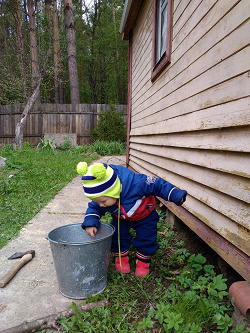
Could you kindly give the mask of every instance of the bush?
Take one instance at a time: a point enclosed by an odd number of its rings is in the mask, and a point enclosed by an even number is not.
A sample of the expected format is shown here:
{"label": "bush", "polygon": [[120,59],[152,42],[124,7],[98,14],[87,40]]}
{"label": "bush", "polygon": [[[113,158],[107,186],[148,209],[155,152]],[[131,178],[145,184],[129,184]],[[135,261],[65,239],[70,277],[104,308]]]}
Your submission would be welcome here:
{"label": "bush", "polygon": [[124,117],[126,111],[117,111],[114,106],[110,106],[110,109],[106,111],[105,110],[101,110],[97,124],[96,128],[90,131],[91,138],[95,141],[101,141],[112,142],[110,141],[126,142],[126,138],[127,134],[126,131],[126,121]]}

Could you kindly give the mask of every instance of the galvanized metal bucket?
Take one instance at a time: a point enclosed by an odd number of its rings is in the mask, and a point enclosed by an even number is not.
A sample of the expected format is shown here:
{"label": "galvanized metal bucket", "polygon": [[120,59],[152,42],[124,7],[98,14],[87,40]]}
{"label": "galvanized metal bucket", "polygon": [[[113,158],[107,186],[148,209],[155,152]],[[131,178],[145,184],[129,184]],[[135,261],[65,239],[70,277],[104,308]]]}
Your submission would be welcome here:
{"label": "galvanized metal bucket", "polygon": [[100,293],[106,288],[107,282],[107,273],[109,261],[111,242],[112,236],[114,232],[114,226],[103,223],[99,227],[95,238],[93,238],[87,234],[85,230],[83,230],[80,223],[75,224],[70,224],[59,227],[49,232],[48,237],[53,257],[57,277],[61,294],[69,298],[78,299],[85,299],[89,295],[96,295]]}

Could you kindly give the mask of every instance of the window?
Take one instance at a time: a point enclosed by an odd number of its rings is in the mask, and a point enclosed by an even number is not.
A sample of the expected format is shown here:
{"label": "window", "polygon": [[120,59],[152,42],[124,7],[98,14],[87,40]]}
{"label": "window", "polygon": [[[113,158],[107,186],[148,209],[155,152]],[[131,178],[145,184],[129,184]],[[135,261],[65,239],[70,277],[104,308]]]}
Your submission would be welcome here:
{"label": "window", "polygon": [[154,0],[154,11],[153,34],[153,47],[152,68],[152,72],[151,77],[152,81],[159,75],[166,66],[170,63],[171,49],[172,24],[172,0]]}

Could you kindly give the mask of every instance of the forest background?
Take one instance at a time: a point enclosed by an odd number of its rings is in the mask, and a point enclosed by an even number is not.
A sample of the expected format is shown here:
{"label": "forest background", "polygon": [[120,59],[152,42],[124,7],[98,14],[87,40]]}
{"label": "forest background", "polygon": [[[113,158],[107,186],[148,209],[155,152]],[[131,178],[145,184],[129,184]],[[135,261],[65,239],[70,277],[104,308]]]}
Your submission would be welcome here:
{"label": "forest background", "polygon": [[90,1],[78,0],[0,0],[0,41],[1,45],[0,80],[0,104],[25,104],[35,89],[39,85],[38,103],[78,104],[83,103],[98,104],[127,104],[128,43],[122,40],[119,29],[124,4],[124,0],[94,0]]}

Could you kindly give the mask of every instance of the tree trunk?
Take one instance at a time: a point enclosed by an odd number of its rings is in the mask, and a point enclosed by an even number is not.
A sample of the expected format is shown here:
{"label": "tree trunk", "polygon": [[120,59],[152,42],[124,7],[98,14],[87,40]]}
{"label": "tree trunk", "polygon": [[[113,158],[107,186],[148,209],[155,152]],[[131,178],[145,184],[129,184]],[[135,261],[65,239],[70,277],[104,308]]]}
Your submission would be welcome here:
{"label": "tree trunk", "polygon": [[28,114],[30,110],[36,101],[39,95],[40,84],[41,84],[42,79],[40,78],[39,82],[32,95],[29,99],[24,109],[19,122],[17,123],[15,131],[15,140],[13,145],[13,149],[16,150],[16,147],[19,147],[21,149],[23,145],[23,130],[25,126]]}
{"label": "tree trunk", "polygon": [[54,78],[55,98],[55,103],[63,104],[63,97],[64,93],[63,89],[62,70],[61,54],[60,49],[59,31],[58,16],[57,4],[57,0],[53,0],[53,36],[54,56]]}
{"label": "tree trunk", "polygon": [[[29,17],[30,37],[30,47],[31,59],[32,79],[32,85],[35,90],[38,85],[40,76],[38,59],[37,44],[36,32],[35,15],[34,1],[32,0],[27,0],[28,13]],[[40,92],[37,97],[37,102],[40,103]]]}
{"label": "tree trunk", "polygon": [[[98,11],[99,7],[98,5],[98,1],[94,1],[94,11],[92,20],[91,35],[91,41],[90,52],[91,56],[90,71],[90,86],[92,91],[94,102],[95,103],[101,102],[101,99],[97,91],[97,82],[95,79],[95,57],[94,46],[96,38],[96,29],[98,18]],[[88,22],[89,26],[91,26],[90,22],[89,24]],[[98,102],[98,98],[99,96],[99,100]]]}
{"label": "tree trunk", "polygon": [[51,19],[51,0],[45,0],[45,9],[46,25],[46,30],[47,34],[49,37],[49,44],[51,41],[51,22],[52,24]]}
{"label": "tree trunk", "polygon": [[27,99],[27,93],[26,80],[27,74],[25,68],[25,53],[23,40],[21,18],[20,20],[19,0],[15,0],[15,12],[14,16],[16,24],[16,37],[17,43],[18,57],[18,61],[22,78],[24,95],[25,99]]}
{"label": "tree trunk", "polygon": [[[46,17],[48,20],[49,22],[51,18],[51,9],[50,11],[51,0],[45,0],[45,11]],[[48,30],[50,30],[50,26],[49,25]]]}
{"label": "tree trunk", "polygon": [[79,82],[77,65],[76,54],[75,29],[74,26],[73,17],[72,0],[63,0],[64,4],[65,27],[66,33],[66,42],[67,46],[68,64],[69,74],[70,86],[70,90],[71,104],[79,104],[80,102],[79,87]]}
{"label": "tree trunk", "polygon": [[117,101],[121,100],[120,99],[121,93],[121,84],[120,75],[119,60],[119,56],[118,45],[117,38],[116,23],[115,10],[114,5],[114,1],[112,0],[112,14],[113,18],[114,34],[115,38],[116,56],[116,66],[117,84]]}

